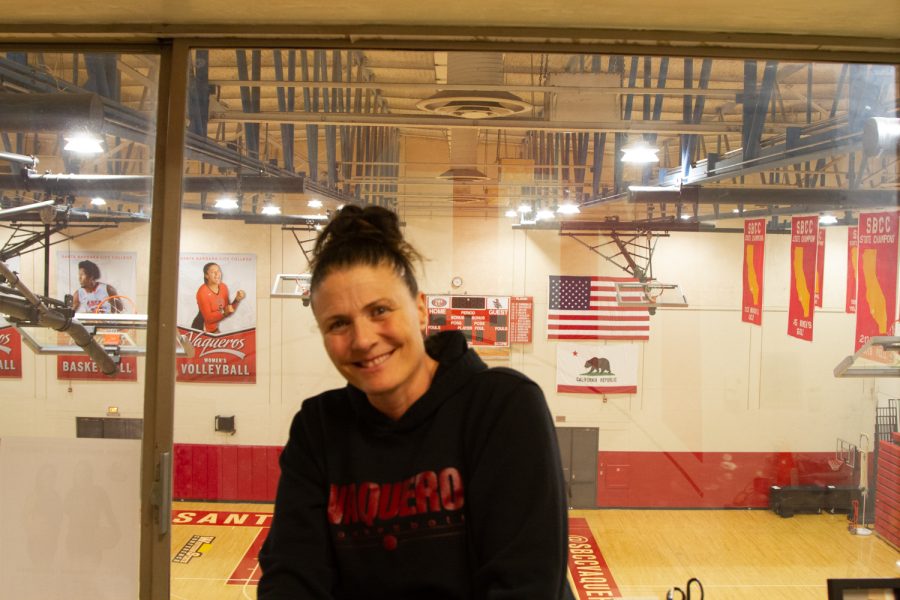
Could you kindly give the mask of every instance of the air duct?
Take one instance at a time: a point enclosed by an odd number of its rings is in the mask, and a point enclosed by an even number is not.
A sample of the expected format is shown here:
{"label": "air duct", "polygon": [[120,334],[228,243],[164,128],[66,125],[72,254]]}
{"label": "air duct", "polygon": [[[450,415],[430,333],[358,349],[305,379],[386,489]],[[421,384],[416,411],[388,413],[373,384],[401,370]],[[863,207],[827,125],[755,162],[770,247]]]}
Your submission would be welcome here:
{"label": "air duct", "polygon": [[417,109],[446,116],[452,116],[475,120],[509,116],[518,114],[530,109],[531,105],[507,91],[478,90],[479,84],[490,87],[503,86],[503,55],[499,53],[481,52],[447,52],[447,84],[472,85],[472,90],[443,90],[417,103]]}
{"label": "air duct", "polygon": [[0,130],[11,132],[65,132],[77,130],[98,134],[102,131],[104,122],[104,112],[102,100],[98,95],[89,93],[35,93],[31,94],[4,93],[0,95]]}

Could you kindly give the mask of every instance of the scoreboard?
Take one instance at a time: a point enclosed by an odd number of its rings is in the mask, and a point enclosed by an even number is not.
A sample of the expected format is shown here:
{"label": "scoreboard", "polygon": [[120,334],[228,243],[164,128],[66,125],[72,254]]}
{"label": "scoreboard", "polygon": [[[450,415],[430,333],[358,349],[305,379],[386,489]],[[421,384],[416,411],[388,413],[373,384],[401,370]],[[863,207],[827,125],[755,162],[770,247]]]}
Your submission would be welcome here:
{"label": "scoreboard", "polygon": [[[530,342],[531,316],[531,298],[512,298],[508,296],[426,295],[426,301],[428,312],[427,335],[446,330],[460,330],[470,345],[508,348],[511,342]],[[521,317],[523,304],[528,307],[527,318],[524,323]],[[527,340],[523,339],[521,333],[526,326],[528,331]]]}

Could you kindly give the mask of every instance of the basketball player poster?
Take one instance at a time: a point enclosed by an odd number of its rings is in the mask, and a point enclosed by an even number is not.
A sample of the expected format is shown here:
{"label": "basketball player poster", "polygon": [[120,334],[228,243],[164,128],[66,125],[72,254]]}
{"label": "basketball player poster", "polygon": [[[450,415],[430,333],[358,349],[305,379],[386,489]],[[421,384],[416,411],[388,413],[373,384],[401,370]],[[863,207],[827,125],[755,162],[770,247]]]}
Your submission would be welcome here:
{"label": "basketball player poster", "polygon": [[256,383],[256,255],[250,254],[203,253],[182,253],[180,257],[177,320],[179,333],[187,338],[195,349],[193,358],[181,357],[177,358],[176,381],[202,383]]}
{"label": "basketball player poster", "polygon": [[[21,353],[21,334],[4,319],[0,316],[0,378],[22,378]],[[14,257],[5,263],[13,272],[20,272],[18,257]]]}
{"label": "basketball player poster", "polygon": [[856,305],[858,256],[858,227],[852,225],[848,230],[847,257],[846,299],[845,308],[845,312],[851,314],[856,313]]}
{"label": "basketball player poster", "polygon": [[794,216],[791,222],[791,244],[790,248],[791,270],[789,289],[788,335],[807,341],[813,341],[814,298],[818,231],[818,215]]}
{"label": "basketball player poster", "polygon": [[[111,314],[116,313],[137,313],[146,312],[146,307],[138,307],[136,303],[136,252],[70,251],[60,249],[57,253],[57,297],[62,298],[67,294],[72,295],[76,320],[79,313]],[[106,376],[86,353],[57,356],[57,379],[62,380],[124,381],[137,381],[137,360],[135,356],[122,356],[115,376]],[[62,343],[75,344],[66,336]]]}
{"label": "basketball player poster", "polygon": [[761,325],[763,290],[764,256],[766,225],[766,219],[753,219],[744,221],[744,245],[743,280],[742,321],[757,325]]}
{"label": "basketball player poster", "polygon": [[[855,347],[857,351],[873,336],[886,336],[893,335],[896,316],[896,295],[898,271],[898,211],[873,213],[861,213],[859,217],[858,230],[857,301]],[[878,361],[877,356],[870,357]]]}

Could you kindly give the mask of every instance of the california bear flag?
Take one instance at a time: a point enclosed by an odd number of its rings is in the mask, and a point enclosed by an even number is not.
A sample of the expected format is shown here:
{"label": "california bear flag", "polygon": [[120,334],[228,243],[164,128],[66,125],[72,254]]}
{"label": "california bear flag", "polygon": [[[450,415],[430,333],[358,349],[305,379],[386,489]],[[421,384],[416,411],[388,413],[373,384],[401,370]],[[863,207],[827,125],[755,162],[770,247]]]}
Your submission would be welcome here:
{"label": "california bear flag", "polygon": [[637,392],[639,346],[634,344],[594,345],[575,343],[558,343],[557,348],[557,392],[570,393],[586,393],[603,394],[620,393],[625,394]]}

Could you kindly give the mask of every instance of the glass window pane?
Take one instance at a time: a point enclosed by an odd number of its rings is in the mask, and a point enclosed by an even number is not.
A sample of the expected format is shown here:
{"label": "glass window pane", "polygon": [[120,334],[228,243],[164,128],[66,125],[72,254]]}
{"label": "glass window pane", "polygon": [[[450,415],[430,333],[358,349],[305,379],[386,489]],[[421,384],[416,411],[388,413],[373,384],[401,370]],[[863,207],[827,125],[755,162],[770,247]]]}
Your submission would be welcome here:
{"label": "glass window pane", "polygon": [[149,264],[151,191],[160,59],[151,54],[46,50],[0,52],[0,273],[0,480],[0,586],[9,597],[137,597],[139,584],[140,484]]}
{"label": "glass window pane", "polygon": [[[426,335],[457,329],[488,366],[516,368],[542,387],[556,430],[569,502],[570,576],[577,598],[594,591],[629,597],[660,597],[694,577],[724,598],[823,597],[827,578],[896,576],[896,513],[886,507],[895,487],[891,430],[897,431],[897,143],[897,66],[759,59],[512,52],[272,48],[209,48],[192,52],[177,325],[196,350],[176,366],[175,479],[172,591],[183,598],[236,597],[259,584],[258,553],[270,527],[282,449],[302,400],[347,383],[326,352],[310,299],[310,254],[319,229],[345,204],[382,206],[398,213],[404,235],[425,258],[417,279],[427,306]],[[427,515],[330,526],[320,552],[329,556],[338,538],[384,545],[386,530],[428,528]],[[362,470],[356,479],[326,479],[319,489],[324,507],[332,485],[382,481]],[[347,455],[348,471],[365,464],[367,456]]]}

